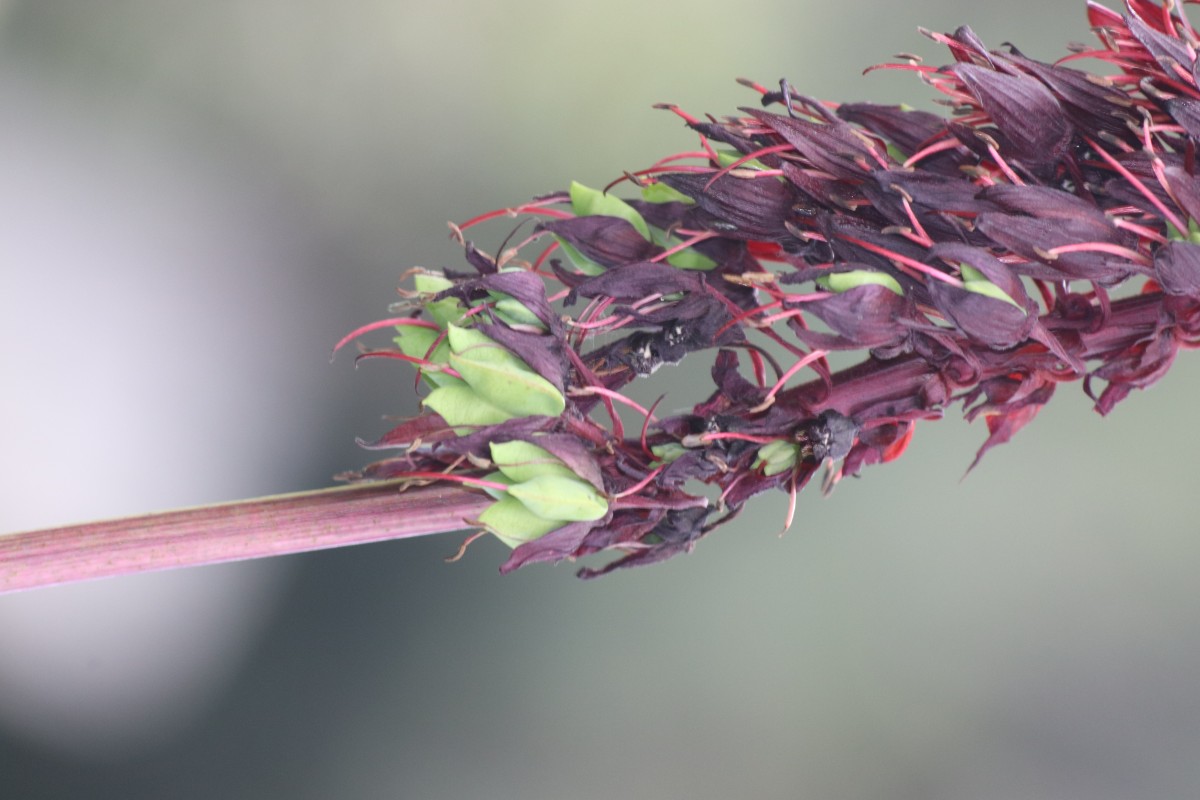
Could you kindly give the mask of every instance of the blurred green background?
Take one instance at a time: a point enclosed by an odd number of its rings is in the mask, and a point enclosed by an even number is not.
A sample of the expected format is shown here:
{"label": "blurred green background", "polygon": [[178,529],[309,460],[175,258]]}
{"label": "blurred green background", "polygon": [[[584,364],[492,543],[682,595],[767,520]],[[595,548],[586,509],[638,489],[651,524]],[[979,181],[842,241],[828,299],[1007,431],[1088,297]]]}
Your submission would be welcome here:
{"label": "blurred green background", "polygon": [[[779,540],[786,498],[767,497],[684,559],[583,584],[570,565],[533,567],[501,579],[502,545],[481,541],[460,564],[443,565],[462,537],[391,543],[0,597],[0,796],[7,798],[977,798],[1183,798],[1200,790],[1200,542],[1194,469],[1200,357],[1184,355],[1167,378],[1101,421],[1076,385],[1064,386],[1048,411],[959,483],[986,431],[957,419],[922,425],[903,460],[841,484],[831,498],[803,495],[793,531]],[[340,335],[383,314],[404,268],[461,264],[445,224],[580,181],[596,185],[696,142],[656,101],[723,115],[756,99],[732,79],[779,80],[820,98],[928,104],[932,93],[909,74],[860,72],[900,51],[947,60],[916,28],[947,30],[969,22],[990,46],[1013,40],[1029,55],[1050,60],[1089,36],[1082,2],[748,0],[733,7],[688,3],[278,2],[27,2],[0,5],[0,531],[323,486],[332,474],[370,459],[352,443],[414,408],[411,374],[396,364],[327,359]],[[676,407],[690,405],[704,379],[683,367],[658,372]],[[508,232],[502,224],[474,237],[493,252]]]}

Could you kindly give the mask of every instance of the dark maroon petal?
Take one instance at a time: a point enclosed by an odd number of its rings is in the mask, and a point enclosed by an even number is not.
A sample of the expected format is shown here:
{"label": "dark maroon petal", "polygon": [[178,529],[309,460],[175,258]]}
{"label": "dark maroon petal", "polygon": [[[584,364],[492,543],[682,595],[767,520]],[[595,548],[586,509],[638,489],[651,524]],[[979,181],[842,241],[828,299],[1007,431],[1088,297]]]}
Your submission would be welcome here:
{"label": "dark maroon petal", "polygon": [[1092,203],[1064,190],[1046,186],[1002,184],[997,184],[982,190],[978,193],[978,199],[1002,210],[1050,220],[1077,220],[1089,223],[1094,231],[1091,235],[1097,240],[1114,241],[1116,230],[1105,214]]}
{"label": "dark maroon petal", "polygon": [[1018,401],[1008,403],[1002,406],[988,405],[975,408],[967,413],[968,419],[972,419],[986,408],[989,413],[985,418],[989,433],[988,438],[980,448],[966,472],[972,471],[991,448],[1009,441],[1023,427],[1031,421],[1052,396],[1055,384],[1049,381],[1040,382],[1035,390],[1025,395]]}
{"label": "dark maroon petal", "polygon": [[[869,103],[849,103],[838,106],[837,115],[845,121],[856,124],[880,136],[897,147],[905,156],[909,157],[945,133],[945,119],[929,112],[910,109],[900,106],[888,106]],[[922,161],[923,169],[931,169],[930,161]]]}
{"label": "dark maroon petal", "polygon": [[1036,79],[1026,76],[1005,75],[973,64],[961,63],[949,70],[959,77],[974,95],[1014,149],[1012,153],[1002,153],[1006,157],[1016,158],[1031,168],[1043,168],[1057,163],[1064,155],[1071,136],[1071,125],[1053,94]]}
{"label": "dark maroon petal", "polygon": [[591,579],[608,574],[615,570],[658,563],[676,555],[689,552],[704,534],[704,524],[712,510],[711,508],[695,508],[670,511],[654,529],[652,535],[659,540],[648,548],[640,550],[597,569],[585,568],[577,572],[578,578]]}
{"label": "dark maroon petal", "polygon": [[561,338],[553,336],[536,334],[515,330],[503,324],[492,324],[481,321],[476,323],[476,327],[483,333],[519,357],[535,372],[550,382],[561,392],[565,390],[569,362],[566,352],[566,346]]}
{"label": "dark maroon petal", "polygon": [[840,121],[821,124],[798,118],[773,114],[755,109],[740,109],[749,114],[777,133],[815,167],[838,178],[854,180],[862,177],[866,173],[868,161],[874,165],[866,146],[853,127]]}
{"label": "dark maroon petal", "polygon": [[494,442],[505,442],[515,440],[526,440],[534,434],[551,431],[560,424],[559,418],[544,416],[529,416],[516,418],[494,425],[482,427],[472,432],[454,439],[442,442],[437,445],[438,449],[460,456],[471,455],[482,462],[491,460],[490,444]]}
{"label": "dark maroon petal", "polygon": [[408,447],[418,440],[428,443],[440,441],[454,437],[453,429],[437,414],[424,414],[404,421],[373,442],[366,442],[360,439],[357,444],[365,449],[376,450]]}
{"label": "dark maroon petal", "polygon": [[606,296],[618,300],[630,302],[643,299],[652,294],[670,294],[678,292],[694,293],[702,291],[701,273],[679,269],[663,263],[643,261],[638,263],[628,263],[614,268],[580,283],[574,293],[584,297],[597,297]]}
{"label": "dark maroon petal", "polygon": [[569,523],[551,532],[516,547],[499,570],[502,575],[529,564],[544,562],[557,562],[574,557],[590,531],[594,528],[603,525],[602,521],[576,522]]}
{"label": "dark maroon petal", "polygon": [[955,243],[943,243],[933,247],[929,255],[957,265],[964,263],[982,273],[992,283],[1002,290],[1019,305],[1029,312],[1036,313],[1036,307],[1029,298],[1023,284],[1011,267],[981,248]]}
{"label": "dark maroon petal", "polygon": [[1200,182],[1195,175],[1191,174],[1180,165],[1169,164],[1164,167],[1164,176],[1177,206],[1189,217],[1195,221],[1200,221]]}
{"label": "dark maroon petal", "polygon": [[548,231],[565,240],[587,258],[605,267],[610,267],[636,261],[644,261],[661,252],[661,248],[646,239],[626,220],[611,216],[594,215],[540,223],[539,229]]}
{"label": "dark maroon petal", "polygon": [[578,477],[590,483],[601,492],[605,492],[606,488],[601,470],[591,450],[585,442],[572,434],[560,433],[530,434],[514,433],[511,438],[528,442],[544,449],[562,461]]}
{"label": "dark maroon petal", "polygon": [[685,215],[693,206],[689,203],[679,202],[654,203],[639,200],[627,200],[626,202],[635,209],[650,226],[666,231],[677,227],[683,223]]}
{"label": "dark maroon petal", "polygon": [[1101,415],[1105,415],[1134,388],[1144,388],[1151,385],[1165,375],[1173,362],[1178,346],[1170,330],[1164,329],[1149,340],[1144,340],[1129,349],[1125,354],[1109,360],[1088,376],[1085,381],[1085,389],[1092,398],[1091,382],[1096,379],[1105,380],[1110,383],[1096,400],[1095,408]]}
{"label": "dark maroon petal", "polygon": [[[725,503],[733,508],[739,508],[752,498],[767,491],[785,488],[790,485],[793,477],[792,470],[786,470],[774,475],[766,476],[759,473],[744,471],[741,477],[725,495]],[[805,484],[816,469],[814,464],[801,464],[799,477]]]}
{"label": "dark maroon petal", "polygon": [[889,450],[908,434],[912,424],[911,422],[890,422],[867,429],[859,430],[854,443],[842,464],[842,472],[844,476],[858,475],[863,467],[881,463]]}
{"label": "dark maroon petal", "polygon": [[1200,142],[1200,102],[1191,99],[1181,98],[1176,98],[1166,102],[1166,108],[1171,117],[1184,128],[1186,132],[1193,140]]}
{"label": "dark maroon petal", "polygon": [[[866,284],[820,300],[804,303],[805,310],[824,322],[836,334],[844,338],[844,347],[872,349],[898,343],[908,337],[912,329],[902,321],[911,318],[910,303],[887,287],[876,284]],[[799,336],[815,346],[817,340],[796,332]]]}
{"label": "dark maroon petal", "polygon": [[458,282],[452,287],[437,294],[434,299],[440,299],[444,297],[457,297],[469,302],[480,299],[488,299],[490,291],[500,292],[511,296],[523,305],[545,325],[553,336],[561,336],[563,332],[561,318],[550,306],[546,298],[544,282],[536,274],[526,271],[509,271],[491,274],[477,279]]}
{"label": "dark maroon petal", "polygon": [[957,62],[983,65],[987,64],[990,69],[997,69],[993,53],[989,52],[986,46],[970,26],[964,25],[958,28],[948,37],[960,47],[951,47],[951,52]]}
{"label": "dark maroon petal", "polygon": [[361,469],[340,475],[339,478],[354,481],[381,481],[394,479],[416,471],[420,471],[427,465],[421,460],[408,457],[399,457],[383,460],[372,463]]}
{"label": "dark maroon petal", "polygon": [[939,310],[965,334],[975,340],[990,347],[1001,349],[1011,348],[1028,338],[1037,318],[1007,302],[953,286],[940,281],[932,281],[928,290]]}
{"label": "dark maroon petal", "polygon": [[711,376],[719,394],[728,400],[725,410],[735,407],[750,408],[758,405],[766,395],[767,389],[758,386],[745,379],[739,368],[739,359],[736,352],[722,348],[718,354],[711,371]]}
{"label": "dark maroon petal", "polygon": [[1190,70],[1193,60],[1186,43],[1179,39],[1165,34],[1152,28],[1134,14],[1129,14],[1124,17],[1125,24],[1133,35],[1156,60],[1165,73],[1175,77],[1175,64]]}
{"label": "dark maroon petal", "polygon": [[816,209],[825,208],[832,210],[845,209],[851,207],[854,200],[862,196],[857,187],[834,179],[820,172],[802,168],[791,162],[783,162],[781,169],[786,179],[793,185],[806,201],[804,205],[810,216]]}
{"label": "dark maroon petal", "polygon": [[1200,299],[1200,246],[1182,242],[1169,242],[1155,253],[1154,266],[1158,281],[1169,294],[1185,296]]}
{"label": "dark maroon petal", "polygon": [[1094,133],[1102,131],[1123,139],[1131,138],[1129,122],[1135,119],[1132,102],[1127,95],[1087,73],[1061,66],[1043,63],[1023,56],[1014,49],[1010,54],[1002,56],[1003,60],[1014,64],[1036,77],[1053,93],[1077,129]]}
{"label": "dark maroon petal", "polygon": [[871,180],[881,188],[897,195],[906,195],[917,209],[948,212],[969,216],[996,209],[996,205],[980,197],[979,189],[971,183],[958,178],[917,171],[897,169],[893,170],[878,170],[872,173]]}
{"label": "dark maroon petal", "polygon": [[722,473],[721,465],[711,459],[704,450],[693,450],[680,456],[667,465],[659,477],[658,483],[665,488],[680,488],[689,481],[694,480],[706,481]]}
{"label": "dark maroon petal", "polygon": [[777,240],[790,236],[784,225],[796,200],[796,193],[790,184],[780,182],[776,177],[756,178],[743,178],[727,174],[713,180],[711,175],[687,173],[662,175],[662,182],[696,200],[696,207],[687,214],[688,227],[716,231],[725,236],[750,240]]}
{"label": "dark maroon petal", "polygon": [[[1155,217],[1163,215],[1157,206],[1144,195],[1147,191],[1162,204],[1169,208],[1173,206],[1181,207],[1191,217],[1191,209],[1195,209],[1200,185],[1194,173],[1195,165],[1180,155],[1169,153],[1157,153],[1149,154],[1139,151],[1115,156],[1120,165],[1140,181],[1142,187],[1134,187],[1130,181],[1124,177],[1106,178],[1102,188],[1111,206],[1126,204],[1134,206]],[[1159,182],[1157,167],[1161,168],[1171,192],[1167,192]]]}
{"label": "dark maroon petal", "polygon": [[464,244],[464,252],[466,260],[481,274],[491,274],[497,271],[494,259],[478,249],[472,242],[469,241]]}
{"label": "dark maroon petal", "polygon": [[1055,257],[1048,255],[1052,249],[1066,245],[1107,240],[1112,232],[1108,226],[1101,227],[1086,219],[1043,219],[999,213],[981,214],[976,223],[976,228],[1002,247],[1030,259],[1030,263],[1014,264],[1012,268],[1022,274],[1052,280],[1083,278],[1107,285],[1122,281],[1134,272],[1131,265],[1105,252],[1092,250],[1063,253]]}
{"label": "dark maroon petal", "polygon": [[759,149],[759,145],[749,138],[739,134],[725,125],[717,123],[698,122],[689,124],[689,127],[713,141],[724,143],[731,146],[742,154],[748,154]]}
{"label": "dark maroon petal", "polygon": [[[926,232],[936,240],[970,240],[978,238],[968,223],[979,213],[997,208],[993,204],[977,199],[978,188],[957,176],[943,175],[921,171],[899,170],[877,170],[871,174],[871,180],[861,184],[862,194],[890,224],[907,228],[912,225],[909,215],[910,208]],[[908,199],[908,207],[903,203]]]}
{"label": "dark maroon petal", "polygon": [[839,262],[860,263],[887,273],[899,281],[907,297],[919,301],[926,295],[925,285],[896,268],[892,256],[877,251],[880,249],[916,261],[924,261],[927,255],[926,249],[902,236],[886,233],[857,219],[842,216],[822,215],[819,220],[821,231],[832,248]]}
{"label": "dark maroon petal", "polygon": [[607,524],[594,527],[589,531],[576,554],[581,556],[609,549],[621,548],[631,545],[637,546],[666,517],[668,510],[664,508],[621,510],[614,513]]}

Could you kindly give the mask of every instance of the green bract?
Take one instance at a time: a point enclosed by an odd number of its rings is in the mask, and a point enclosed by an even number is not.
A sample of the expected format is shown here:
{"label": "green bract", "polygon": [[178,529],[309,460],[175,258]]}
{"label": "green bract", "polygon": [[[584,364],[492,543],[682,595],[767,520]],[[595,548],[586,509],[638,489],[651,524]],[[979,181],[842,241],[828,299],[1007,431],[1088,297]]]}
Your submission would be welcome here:
{"label": "green bract", "polygon": [[616,196],[608,194],[573,181],[570,186],[570,195],[572,210],[577,216],[607,216],[627,220],[647,241],[651,240],[649,228],[642,216],[630,205]]}
{"label": "green bract", "polygon": [[593,486],[577,478],[549,474],[536,477],[511,486],[508,491],[510,496],[518,499],[531,511],[539,517],[564,521],[595,521],[605,516],[608,506],[606,500]]}
{"label": "green bract", "polygon": [[653,203],[681,202],[689,205],[694,204],[694,200],[681,192],[662,182],[657,182],[642,187],[641,192],[643,199],[648,202]]}
{"label": "green bract", "polygon": [[683,269],[707,271],[717,266],[715,261],[691,248],[687,248],[671,255],[666,259],[668,263],[675,267]]}
{"label": "green bract", "polygon": [[888,274],[871,270],[854,270],[824,275],[816,279],[816,284],[832,292],[839,294],[864,285],[874,284],[883,286],[898,295],[903,296],[903,291],[897,280]]}
{"label": "green bract", "polygon": [[576,475],[560,460],[544,449],[528,442],[516,440],[502,443],[489,443],[491,456],[498,469],[514,483],[521,482],[545,475],[554,475],[576,479]]}
{"label": "green bract", "polygon": [[566,254],[573,265],[582,273],[589,276],[597,276],[601,274],[605,271],[603,267],[585,256],[575,247],[566,240],[559,236],[555,235],[554,237],[560,249]]}
{"label": "green bract", "polygon": [[479,426],[498,424],[513,418],[513,414],[492,405],[484,400],[466,384],[440,386],[434,389],[423,401],[424,405],[438,413],[451,426],[455,427],[468,425]]}
{"label": "green bract", "polygon": [[[659,240],[651,233],[651,229],[639,212],[622,199],[572,181],[570,189],[572,211],[578,216],[607,216],[626,220],[647,240],[657,244]],[[701,270],[712,270],[717,262],[689,248],[669,256],[666,262],[680,269]],[[560,237],[555,237],[560,247],[578,269],[586,275],[593,276],[603,273],[604,268],[585,256],[576,248]],[[652,184],[642,189],[643,195],[655,202],[668,202],[675,201],[693,203],[692,199],[665,184]],[[668,249],[678,244],[663,234],[658,238],[666,240],[664,247]]]}
{"label": "green bract", "polygon": [[[398,328],[399,332],[394,341],[404,355],[414,358],[426,360],[435,364],[446,364],[449,353],[449,347],[444,337],[431,352],[431,348],[441,332],[433,329],[415,326],[405,326]],[[422,375],[431,387],[454,385],[462,385],[463,381],[446,373],[430,369],[419,369]]]}
{"label": "green bract", "polygon": [[516,497],[506,496],[487,508],[479,517],[479,522],[483,523],[494,535],[507,545],[514,548],[524,543],[538,538],[562,526],[563,521],[545,519],[534,514]]}
{"label": "green bract", "polygon": [[1167,223],[1168,233],[1168,238],[1173,241],[1185,241],[1192,244],[1200,244],[1200,224],[1194,219],[1189,218],[1187,222],[1188,228],[1186,233],[1181,231],[1169,222]]}
{"label": "green bract", "polygon": [[961,275],[964,282],[964,288],[969,291],[1003,301],[1023,310],[1021,306],[997,285],[986,278],[982,272],[966,264],[960,264]]}
{"label": "green bract", "polygon": [[516,440],[489,444],[492,459],[500,471],[488,476],[489,481],[507,484],[507,491],[490,488],[486,491],[498,500],[479,518],[499,539],[513,547],[540,537],[569,522],[592,521],[602,518],[608,511],[608,501],[594,486],[576,476],[563,462],[548,451],[530,442]]}
{"label": "green bract", "polygon": [[[465,310],[460,302],[454,298],[446,298],[437,301],[426,303],[424,307],[431,319],[443,328],[449,324],[460,319]],[[452,287],[454,283],[442,276],[421,272],[417,272],[414,278],[414,286],[417,291],[426,294],[432,295]]]}
{"label": "green bract", "polygon": [[495,315],[510,326],[519,325],[536,328],[545,332],[546,326],[539,318],[522,303],[514,298],[499,292],[488,292],[495,301],[493,308]]}
{"label": "green bract", "polygon": [[[740,159],[744,158],[744,154],[738,151],[722,149],[717,151],[718,165],[722,168],[730,167]],[[735,169],[744,169],[765,170],[769,168],[757,159],[751,159],[738,165]]]}
{"label": "green bract", "polygon": [[508,412],[513,416],[528,416],[535,415],[558,416],[565,410],[565,398],[554,385],[535,372],[521,359],[485,335],[473,329],[448,325],[447,335],[451,352],[447,360],[472,390],[487,403]]}
{"label": "green bract", "polygon": [[754,465],[756,469],[763,466],[763,475],[772,476],[792,468],[796,463],[799,453],[798,445],[782,440],[777,440],[769,443],[760,448]]}
{"label": "green bract", "polygon": [[675,442],[668,442],[663,444],[650,446],[651,452],[658,460],[668,464],[688,452],[687,448]]}

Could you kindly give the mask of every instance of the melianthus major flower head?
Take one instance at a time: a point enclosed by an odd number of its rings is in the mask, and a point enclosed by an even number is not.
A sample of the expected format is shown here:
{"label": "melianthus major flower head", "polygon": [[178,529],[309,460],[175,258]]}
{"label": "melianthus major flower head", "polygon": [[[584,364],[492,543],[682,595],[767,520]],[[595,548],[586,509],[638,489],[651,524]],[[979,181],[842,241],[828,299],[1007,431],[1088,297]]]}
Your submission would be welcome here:
{"label": "melianthus major flower head", "polygon": [[[827,489],[841,477],[901,455],[919,419],[934,419],[960,401],[968,418],[985,417],[989,433],[975,460],[1028,424],[1062,382],[1080,380],[1101,414],[1166,373],[1178,349],[1200,344],[1200,195],[1196,159],[1200,135],[1199,37],[1173,1],[1127,0],[1123,15],[1088,2],[1088,17],[1102,44],[1048,64],[1029,59],[1014,48],[989,51],[969,28],[929,36],[948,47],[954,63],[937,69],[914,61],[888,67],[914,71],[954,108],[950,119],[900,106],[828,103],[752,84],[763,104],[732,117],[699,119],[671,106],[701,138],[698,150],[668,157],[622,179],[626,194],[578,185],[456,226],[468,266],[439,273],[415,270],[397,316],[356,332],[395,327],[394,347],[364,354],[411,361],[428,389],[421,412],[368,446],[394,452],[353,477],[453,481],[474,485],[495,499],[476,522],[516,549],[501,570],[612,550],[621,557],[581,577],[658,561],[691,549],[700,537],[737,515],[752,496],[776,488],[795,496],[825,464]],[[621,394],[626,385],[703,350],[716,350],[711,393],[686,413],[662,417]],[[464,239],[464,231],[499,215],[538,220],[517,245],[492,257]],[[862,353],[859,363],[835,373],[827,360],[836,350]],[[1117,74],[1099,78],[1073,66],[1084,58],[1099,59]],[[710,496],[692,493],[696,480],[715,487]]]}

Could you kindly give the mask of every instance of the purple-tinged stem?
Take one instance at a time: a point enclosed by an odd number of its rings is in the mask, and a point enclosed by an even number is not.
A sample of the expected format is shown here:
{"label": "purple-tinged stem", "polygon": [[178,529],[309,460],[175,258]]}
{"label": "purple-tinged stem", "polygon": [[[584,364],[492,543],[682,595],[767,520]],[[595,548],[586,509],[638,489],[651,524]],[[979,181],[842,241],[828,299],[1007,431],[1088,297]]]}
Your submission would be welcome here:
{"label": "purple-tinged stem", "polygon": [[469,526],[493,500],[483,494],[452,485],[437,485],[400,491],[402,481],[387,481],[295,493],[0,536],[0,593],[139,572],[233,561],[453,531]]}

